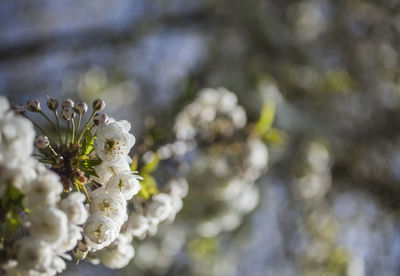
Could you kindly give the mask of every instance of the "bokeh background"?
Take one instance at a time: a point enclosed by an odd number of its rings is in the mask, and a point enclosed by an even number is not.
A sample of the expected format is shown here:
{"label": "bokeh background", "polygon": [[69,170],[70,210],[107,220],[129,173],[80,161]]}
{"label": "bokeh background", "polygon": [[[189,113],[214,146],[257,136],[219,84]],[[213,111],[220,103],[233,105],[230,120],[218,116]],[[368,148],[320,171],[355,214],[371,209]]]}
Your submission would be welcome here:
{"label": "bokeh background", "polygon": [[[271,96],[276,104],[275,127],[285,136],[282,142],[268,145],[270,153],[269,170],[258,181],[261,199],[257,208],[242,221],[242,225],[234,231],[189,242],[181,228],[170,226],[165,235],[145,245],[128,267],[121,270],[111,270],[87,263],[71,264],[63,275],[299,275],[399,275],[400,271],[400,112],[399,61],[400,3],[396,0],[369,1],[363,0],[312,1],[266,0],[114,0],[81,1],[71,0],[6,0],[0,2],[0,93],[9,97],[13,103],[24,103],[32,97],[45,101],[45,94],[59,98],[67,97],[89,101],[101,96],[107,103],[107,112],[118,119],[125,118],[132,122],[135,135],[140,143],[146,143],[149,126],[157,129],[163,143],[170,142],[175,117],[202,87],[226,87],[237,94],[240,104],[245,107],[250,121],[257,121],[265,99]],[[198,201],[187,198],[175,225],[186,224],[185,210],[197,208]]]}

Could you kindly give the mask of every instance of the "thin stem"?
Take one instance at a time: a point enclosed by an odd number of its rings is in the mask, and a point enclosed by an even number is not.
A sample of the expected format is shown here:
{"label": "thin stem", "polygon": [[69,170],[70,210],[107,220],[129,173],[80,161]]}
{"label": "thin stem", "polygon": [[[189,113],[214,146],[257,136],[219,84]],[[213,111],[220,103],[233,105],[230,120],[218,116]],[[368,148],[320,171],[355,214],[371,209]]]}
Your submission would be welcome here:
{"label": "thin stem", "polygon": [[58,155],[56,151],[55,151],[53,147],[52,148],[50,144],[49,146],[48,146],[50,150],[54,155],[56,158]]}
{"label": "thin stem", "polygon": [[[78,134],[80,127],[82,116],[82,114],[79,114],[78,123],[76,131],[76,136],[79,136],[78,135]],[[75,137],[75,138],[76,139],[78,137]]]}
{"label": "thin stem", "polygon": [[70,127],[70,123],[71,122],[67,121],[67,127],[65,141],[65,145],[67,145],[69,133]]}
{"label": "thin stem", "polygon": [[54,124],[45,113],[41,110],[37,111],[42,115],[44,116],[44,117],[51,125],[52,126],[55,128],[55,125]]}
{"label": "thin stem", "polygon": [[87,199],[89,204],[90,204],[90,198],[87,191],[85,186],[83,185],[81,185],[81,187]]}
{"label": "thin stem", "polygon": [[47,136],[44,130],[30,118],[26,116],[26,118],[30,120],[37,129],[42,132],[43,135]]}
{"label": "thin stem", "polygon": [[79,184],[75,181],[74,180],[74,184],[77,191],[80,192]]}
{"label": "thin stem", "polygon": [[80,142],[80,141],[82,138],[84,134],[86,129],[88,126],[90,122],[93,118],[96,112],[94,111],[96,110],[93,110],[91,115],[87,122],[82,130],[82,131],[77,141],[78,145]]}
{"label": "thin stem", "polygon": [[57,110],[55,110],[53,111],[55,116],[58,130],[59,142],[60,140],[60,145],[62,144],[61,131],[60,125],[59,118]]}
{"label": "thin stem", "polygon": [[71,140],[71,144],[74,144],[75,136],[75,126],[74,119],[71,120],[72,126],[72,133]]}

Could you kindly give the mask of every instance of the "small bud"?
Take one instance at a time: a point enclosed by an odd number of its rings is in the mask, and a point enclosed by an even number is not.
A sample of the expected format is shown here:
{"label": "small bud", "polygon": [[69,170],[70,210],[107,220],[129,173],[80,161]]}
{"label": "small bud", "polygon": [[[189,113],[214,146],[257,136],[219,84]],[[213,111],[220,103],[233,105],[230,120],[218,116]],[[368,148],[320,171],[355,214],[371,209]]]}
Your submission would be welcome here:
{"label": "small bud", "polygon": [[16,105],[12,107],[13,110],[16,114],[23,115],[26,113],[26,110],[24,106],[22,105]]}
{"label": "small bud", "polygon": [[100,111],[104,109],[105,107],[105,102],[103,100],[99,99],[98,99],[94,101],[93,104],[93,109],[96,111]]}
{"label": "small bud", "polygon": [[80,250],[79,248],[74,248],[72,252],[74,255],[78,260],[82,260],[86,258],[88,251],[85,252]]}
{"label": "small bud", "polygon": [[77,247],[78,249],[84,252],[88,252],[90,248],[89,247],[86,243],[85,241],[80,240],[79,242],[78,240]]}
{"label": "small bud", "polygon": [[79,114],[81,115],[86,113],[88,109],[88,105],[86,103],[82,102],[78,103],[75,106],[75,111]]}
{"label": "small bud", "polygon": [[49,109],[53,111],[57,110],[57,109],[59,105],[59,103],[57,99],[49,97],[48,95],[47,98],[47,105]]}
{"label": "small bud", "polygon": [[63,101],[62,104],[62,109],[71,108],[73,108],[75,104],[71,99],[67,99]]}
{"label": "small bud", "polygon": [[34,112],[39,112],[41,110],[41,106],[39,101],[37,100],[29,100],[27,103],[27,107],[29,111]]}
{"label": "small bud", "polygon": [[50,143],[48,137],[46,136],[39,136],[35,139],[34,144],[38,149],[44,149],[48,147]]}
{"label": "small bud", "polygon": [[107,124],[109,120],[109,118],[107,114],[103,113],[98,113],[94,116],[93,120],[94,124],[98,126],[98,125],[103,124]]}
{"label": "small bud", "polygon": [[62,115],[63,119],[68,120],[66,121],[74,119],[75,115],[76,115],[75,111],[72,107],[68,107],[64,109],[63,108]]}

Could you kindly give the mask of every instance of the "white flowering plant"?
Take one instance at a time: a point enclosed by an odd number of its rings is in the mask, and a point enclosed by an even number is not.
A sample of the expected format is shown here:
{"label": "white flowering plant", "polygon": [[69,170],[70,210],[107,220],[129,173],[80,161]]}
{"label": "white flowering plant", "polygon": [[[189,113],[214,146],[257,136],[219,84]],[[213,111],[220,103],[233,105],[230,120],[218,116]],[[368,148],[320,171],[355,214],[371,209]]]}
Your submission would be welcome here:
{"label": "white flowering plant", "polygon": [[[87,258],[94,263],[99,262],[111,268],[120,268],[128,264],[134,255],[134,249],[131,244],[133,238],[144,238],[155,234],[159,223],[167,220],[172,221],[176,214],[182,207],[182,198],[187,194],[187,183],[183,180],[170,185],[164,193],[160,192],[150,175],[153,166],[151,162],[140,169],[151,179],[142,185],[138,182],[144,179],[135,172],[137,162],[132,162],[129,153],[135,142],[135,137],[130,133],[131,125],[126,120],[118,121],[101,112],[105,107],[105,102],[100,99],[93,101],[92,110],[85,123],[83,121],[89,110],[87,103],[74,103],[70,98],[61,102],[48,96],[47,107],[54,117],[53,122],[43,110],[39,100],[29,100],[26,106],[18,105],[11,108],[7,99],[0,96],[0,242],[0,252],[1,270],[8,275],[54,275],[65,269],[66,265],[64,259],[71,259],[70,252],[79,260]],[[48,122],[48,128],[44,128],[31,119],[27,111],[38,114]],[[35,127],[41,134],[36,136]]]}

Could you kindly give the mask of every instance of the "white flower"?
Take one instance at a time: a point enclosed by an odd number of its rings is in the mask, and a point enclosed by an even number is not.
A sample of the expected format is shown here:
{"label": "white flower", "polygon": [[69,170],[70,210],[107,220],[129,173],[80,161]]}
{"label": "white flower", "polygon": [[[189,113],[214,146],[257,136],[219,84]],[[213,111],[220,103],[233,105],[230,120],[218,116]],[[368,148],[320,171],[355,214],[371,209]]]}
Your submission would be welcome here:
{"label": "white flower", "polygon": [[257,205],[259,201],[260,197],[260,192],[258,186],[254,185],[248,185],[243,189],[239,196],[232,200],[231,203],[232,207],[236,210],[244,214],[246,214],[252,211]]}
{"label": "white flower", "polygon": [[171,179],[168,184],[169,184],[170,190],[171,195],[176,196],[183,198],[188,194],[189,187],[187,181],[183,178],[179,178],[175,179]]}
{"label": "white flower", "polygon": [[16,116],[10,112],[4,115],[0,120],[0,162],[6,162],[8,167],[14,166],[25,159],[29,157],[33,150],[33,143],[35,136],[35,132],[32,123],[28,120],[20,116]]}
{"label": "white flower", "polygon": [[69,222],[71,223],[79,225],[84,224],[88,216],[88,213],[84,205],[85,197],[82,193],[77,192],[73,192],[60,202],[60,208],[67,214]]}
{"label": "white flower", "polygon": [[249,154],[245,161],[246,165],[249,167],[253,167],[260,170],[264,169],[267,165],[268,161],[268,150],[266,146],[263,142],[258,139],[248,139],[247,145],[249,149]]}
{"label": "white flower", "polygon": [[81,234],[82,229],[81,227],[71,224],[69,224],[67,234],[64,239],[56,249],[59,254],[62,254],[73,249],[77,244],[78,241],[82,239],[82,232]]}
{"label": "white flower", "polygon": [[50,245],[45,242],[28,237],[19,240],[19,245],[20,245],[17,256],[18,266],[23,269],[27,270],[32,269],[36,270],[40,272],[45,272],[52,262],[54,255],[53,251]]}
{"label": "white flower", "polygon": [[230,113],[233,123],[236,128],[242,128],[246,125],[247,121],[247,117],[245,109],[241,106],[236,106]]}
{"label": "white flower", "polygon": [[40,206],[44,206],[53,205],[58,202],[60,193],[64,192],[63,191],[63,185],[60,183],[59,178],[56,174],[48,170],[47,172],[41,174],[32,182],[29,190],[26,195],[24,199],[24,205],[27,207]]}
{"label": "white flower", "polygon": [[112,177],[106,185],[105,187],[107,191],[112,192],[119,192],[123,195],[126,200],[130,199],[140,191],[141,187],[139,182],[138,179],[142,179],[140,176],[135,174],[131,171],[123,171]]}
{"label": "white flower", "polygon": [[6,97],[0,96],[0,120],[6,112],[10,109],[10,106],[8,101]]}
{"label": "white flower", "polygon": [[172,200],[171,198],[168,194],[160,193],[152,197],[152,202],[148,205],[147,210],[147,216],[151,222],[161,222],[168,218],[172,210]]}
{"label": "white flower", "polygon": [[135,142],[135,137],[126,130],[130,128],[130,124],[125,121],[120,122],[111,122],[107,124],[103,124],[98,127],[97,135],[97,139],[95,141],[95,149],[97,154],[100,158],[102,160],[112,164],[117,162],[121,160],[124,156],[128,154],[131,148]]}
{"label": "white flower", "polygon": [[131,162],[130,157],[126,156],[119,161],[114,164],[110,164],[106,162],[102,162],[102,163],[94,167],[95,173],[96,171],[97,176],[91,176],[91,180],[93,180],[97,182],[98,183],[103,185],[107,183],[111,177],[123,171],[129,171],[130,167],[129,162]]}
{"label": "white flower", "polygon": [[113,220],[117,225],[121,226],[124,221],[125,221],[126,217],[126,202],[121,193],[111,192],[106,191],[104,188],[99,188],[91,193],[91,202],[89,208],[89,212],[92,214],[99,212],[105,216]]}
{"label": "white flower", "polygon": [[237,96],[232,92],[226,89],[227,88],[220,87],[218,90],[220,98],[218,103],[219,105],[218,107],[220,111],[224,113],[228,113],[232,111],[237,105],[238,99],[237,101]]}
{"label": "white flower", "polygon": [[86,223],[84,227],[84,234],[85,240],[87,244],[91,249],[93,251],[99,250],[112,243],[115,239],[119,231],[119,230],[114,221],[108,217],[104,216],[102,212],[98,212],[91,215]]}
{"label": "white flower", "polygon": [[64,212],[54,207],[43,207],[39,209],[34,209],[30,216],[31,225],[30,232],[32,237],[45,241],[50,244],[56,247],[59,244],[64,241],[67,236],[68,225],[68,221],[67,216]]}
{"label": "white flower", "polygon": [[66,269],[66,265],[65,261],[61,258],[57,256],[52,260],[52,262],[49,268],[48,267],[47,275],[56,275],[57,273],[61,273],[62,271]]}
{"label": "white flower", "polygon": [[144,216],[143,215],[132,212],[129,216],[126,225],[127,232],[133,236],[138,237],[140,238],[144,236],[148,230],[150,225],[148,219]]}
{"label": "white flower", "polygon": [[134,257],[135,253],[133,246],[122,238],[119,238],[109,246],[100,252],[99,257],[103,265],[109,268],[114,269],[119,269],[125,267],[130,261]]}

